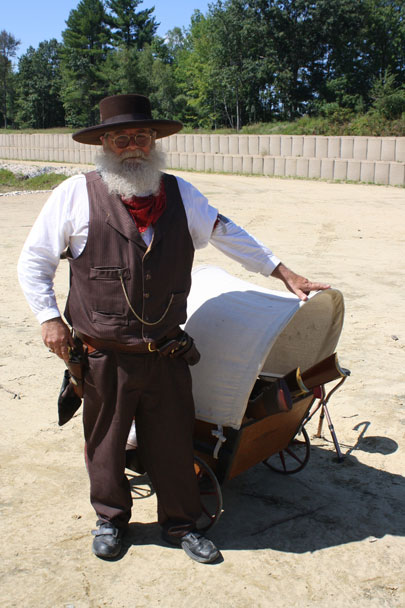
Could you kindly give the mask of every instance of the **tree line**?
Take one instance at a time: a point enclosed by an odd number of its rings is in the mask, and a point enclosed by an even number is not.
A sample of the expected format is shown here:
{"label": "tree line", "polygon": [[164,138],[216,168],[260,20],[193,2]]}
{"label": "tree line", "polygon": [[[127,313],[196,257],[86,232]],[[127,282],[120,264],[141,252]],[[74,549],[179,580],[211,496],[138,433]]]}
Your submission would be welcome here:
{"label": "tree line", "polygon": [[44,128],[63,126],[78,128],[99,123],[98,101],[106,95],[136,92],[150,96],[155,116],[178,119],[191,128],[217,129],[226,127],[238,130],[249,124],[279,121],[293,121],[303,116],[326,117],[338,122],[347,120],[352,116],[373,113],[385,120],[405,120],[405,0],[218,0],[210,5],[206,15],[196,9],[187,28],[173,28],[163,38],[158,35],[154,8],[141,10],[142,0],[80,0],[76,8],[69,13],[60,43],[55,38],[41,42],[36,50],[32,46],[12,65],[20,43],[10,32],[0,31],[0,117],[5,127]]}

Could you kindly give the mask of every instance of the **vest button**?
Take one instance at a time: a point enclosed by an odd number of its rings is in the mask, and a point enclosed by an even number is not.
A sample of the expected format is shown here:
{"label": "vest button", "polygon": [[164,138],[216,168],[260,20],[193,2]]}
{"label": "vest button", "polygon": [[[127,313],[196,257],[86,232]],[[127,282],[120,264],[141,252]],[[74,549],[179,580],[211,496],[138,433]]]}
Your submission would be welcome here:
{"label": "vest button", "polygon": [[146,292],[142,295],[144,295],[144,298],[148,299],[150,297],[150,293]]}
{"label": "vest button", "polygon": [[145,275],[145,280],[150,280],[152,277],[150,272],[147,272]]}

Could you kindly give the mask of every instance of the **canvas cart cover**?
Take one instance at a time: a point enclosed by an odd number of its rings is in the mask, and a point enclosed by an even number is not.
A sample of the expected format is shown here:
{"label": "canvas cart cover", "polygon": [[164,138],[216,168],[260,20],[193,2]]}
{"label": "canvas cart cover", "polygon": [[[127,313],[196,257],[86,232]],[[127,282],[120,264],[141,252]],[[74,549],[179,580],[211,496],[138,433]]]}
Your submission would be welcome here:
{"label": "canvas cart cover", "polygon": [[259,373],[264,372],[284,375],[297,367],[304,371],[334,352],[341,332],[344,314],[343,294],[334,289],[316,292],[304,303],[292,294],[270,290],[242,280],[217,267],[203,266],[193,270],[192,287],[188,301],[188,318],[185,329],[194,338],[201,355],[201,362],[191,368],[197,419],[238,429],[241,425],[251,391]]}

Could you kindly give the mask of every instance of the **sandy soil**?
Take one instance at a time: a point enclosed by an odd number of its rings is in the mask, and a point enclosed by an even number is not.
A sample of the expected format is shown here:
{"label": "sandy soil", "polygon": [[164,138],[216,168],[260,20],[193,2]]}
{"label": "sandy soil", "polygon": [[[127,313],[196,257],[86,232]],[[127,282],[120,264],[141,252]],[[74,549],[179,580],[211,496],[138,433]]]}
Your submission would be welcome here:
{"label": "sandy soil", "polygon": [[[210,535],[222,551],[223,561],[210,567],[194,563],[180,550],[163,546],[156,521],[156,504],[145,477],[133,478],[135,506],[123,557],[109,564],[92,556],[90,531],[96,521],[88,499],[88,482],[84,465],[80,414],[62,429],[56,425],[56,401],[64,365],[41,344],[39,328],[20,291],[16,277],[16,261],[25,237],[47,196],[43,194],[4,197],[0,199],[1,287],[0,291],[2,338],[0,370],[2,510],[1,529],[2,554],[0,607],[77,608],[209,607],[242,608],[250,606],[279,608],[339,606],[396,607],[405,606],[404,564],[405,502],[404,464],[405,400],[404,374],[405,330],[403,299],[405,201],[404,190],[388,187],[190,173],[183,174],[208,196],[211,202],[266,243],[294,270],[333,284],[345,294],[346,320],[338,350],[341,362],[353,375],[331,400],[331,413],[346,459],[338,465],[327,427],[323,439],[313,439],[310,464],[296,476],[282,477],[258,465],[224,486],[224,515]],[[211,248],[197,252],[197,263],[213,263],[253,282],[282,290],[282,283],[249,273]],[[67,267],[61,264],[55,283],[60,303],[66,297]],[[310,436],[316,431],[317,420],[310,423]]]}

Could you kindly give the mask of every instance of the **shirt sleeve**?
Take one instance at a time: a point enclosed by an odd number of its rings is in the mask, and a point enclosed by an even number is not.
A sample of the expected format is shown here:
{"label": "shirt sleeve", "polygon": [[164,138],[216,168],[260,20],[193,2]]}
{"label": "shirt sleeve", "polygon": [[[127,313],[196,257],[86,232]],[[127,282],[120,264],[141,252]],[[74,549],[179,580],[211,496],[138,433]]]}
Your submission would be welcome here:
{"label": "shirt sleeve", "polygon": [[177,180],[181,196],[187,217],[188,225],[195,249],[200,249],[206,247],[210,240],[216,219],[218,215],[218,210],[210,205],[207,198],[192,185],[177,176]]}
{"label": "shirt sleeve", "polygon": [[245,268],[250,271],[261,273],[265,276],[269,276],[280,263],[279,258],[273,254],[271,250],[250,234],[245,230],[237,225],[229,219],[219,214],[217,223],[210,239],[210,243],[226,255],[239,263]]}
{"label": "shirt sleeve", "polygon": [[61,315],[57,304],[53,286],[54,276],[60,260],[60,255],[68,246],[72,249],[73,256],[76,257],[84,246],[87,238],[89,209],[86,183],[84,175],[77,175],[66,180],[54,190],[42,209],[27,238],[20,256],[17,269],[19,281],[25,296],[32,310],[40,323]]}

